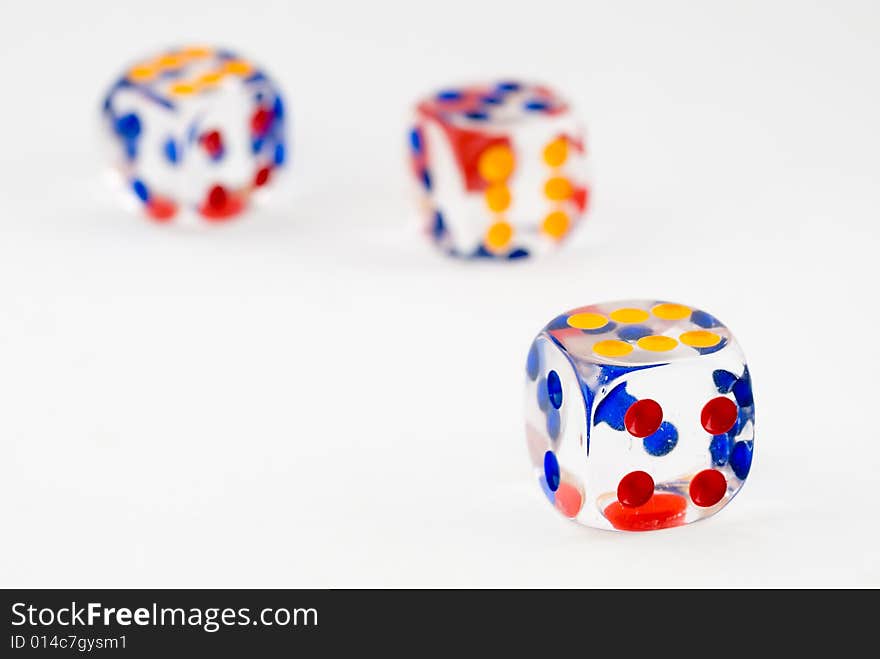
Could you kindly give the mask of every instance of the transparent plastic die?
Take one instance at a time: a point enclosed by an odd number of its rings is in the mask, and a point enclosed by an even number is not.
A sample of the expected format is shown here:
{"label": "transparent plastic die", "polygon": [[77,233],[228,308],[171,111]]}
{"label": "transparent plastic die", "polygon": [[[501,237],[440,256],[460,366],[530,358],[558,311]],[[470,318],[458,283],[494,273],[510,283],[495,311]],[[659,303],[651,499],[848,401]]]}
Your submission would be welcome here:
{"label": "transparent plastic die", "polygon": [[536,479],[548,500],[565,516],[592,527],[633,531],[662,529],[706,518],[727,505],[740,490],[751,468],[754,439],[754,405],[750,376],[742,351],[728,328],[705,311],[675,303],[647,300],[627,300],[580,307],[558,316],[536,337],[527,355],[525,404],[527,444]]}
{"label": "transparent plastic die", "polygon": [[419,101],[409,136],[410,162],[423,209],[426,235],[445,253],[464,258],[517,259],[548,252],[566,239],[580,222],[587,207],[590,193],[584,132],[567,101],[546,86],[510,81],[449,87]]}
{"label": "transparent plastic die", "polygon": [[118,188],[128,204],[142,209],[147,216],[158,222],[182,221],[191,224],[222,221],[238,216],[261,191],[270,184],[288,158],[285,136],[286,109],[277,87],[259,67],[227,50],[198,46],[174,48],[131,65],[110,88],[103,101],[102,114],[106,147]]}

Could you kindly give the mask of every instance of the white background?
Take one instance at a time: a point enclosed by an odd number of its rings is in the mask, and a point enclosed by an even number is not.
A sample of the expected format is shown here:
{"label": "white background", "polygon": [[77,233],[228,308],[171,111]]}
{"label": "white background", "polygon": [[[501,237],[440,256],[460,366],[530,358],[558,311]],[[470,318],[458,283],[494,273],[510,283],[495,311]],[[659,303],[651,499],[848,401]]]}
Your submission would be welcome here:
{"label": "white background", "polygon": [[[389,2],[107,2],[17,3],[5,11],[0,33],[3,90],[0,129],[0,585],[157,586],[880,586],[880,433],[878,272],[880,11],[873,2]],[[625,297],[661,297],[699,306],[722,318],[737,335],[750,361],[757,402],[756,457],[748,483],[732,505],[706,522],[661,533],[622,534],[579,528],[554,513],[532,479],[522,428],[521,395],[525,354],[532,336],[555,314],[580,304]],[[465,264],[437,255],[420,237],[403,158],[407,114],[414,98],[439,86],[494,76],[541,79],[567,92],[588,124],[595,177],[594,210],[575,241],[549,259],[521,264]],[[173,43],[224,44],[265,65],[286,92],[295,116],[293,167],[273,206],[227,226],[191,231],[160,227],[121,211],[102,194],[96,127],[100,95],[127,62]]]}

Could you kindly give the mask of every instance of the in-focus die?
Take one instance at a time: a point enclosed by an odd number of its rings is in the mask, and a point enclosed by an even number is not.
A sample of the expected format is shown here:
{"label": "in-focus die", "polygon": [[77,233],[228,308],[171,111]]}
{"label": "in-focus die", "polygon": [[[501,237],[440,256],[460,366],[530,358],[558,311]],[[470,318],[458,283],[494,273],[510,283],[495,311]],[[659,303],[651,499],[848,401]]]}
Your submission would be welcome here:
{"label": "in-focus die", "polygon": [[548,500],[565,516],[594,527],[634,531],[660,529],[692,522],[716,513],[735,496],[748,476],[752,460],[755,420],[751,381],[742,351],[728,328],[707,312],[684,305],[660,301],[630,300],[597,304],[568,311],[551,321],[533,341],[526,362],[526,427],[528,448],[536,477]]}
{"label": "in-focus die", "polygon": [[544,252],[565,238],[581,220],[589,199],[583,131],[566,101],[547,87],[508,81],[443,90],[418,103],[409,141],[412,169],[419,187],[427,221],[427,233],[443,251],[456,256],[513,259]]}
{"label": "in-focus die", "polygon": [[204,47],[179,48],[143,60],[130,67],[109,90],[103,104],[103,116],[111,144],[112,159],[131,194],[153,220],[167,221],[180,215],[216,221],[233,217],[245,208],[254,191],[266,185],[285,161],[285,108],[279,91],[260,68],[228,51]]}

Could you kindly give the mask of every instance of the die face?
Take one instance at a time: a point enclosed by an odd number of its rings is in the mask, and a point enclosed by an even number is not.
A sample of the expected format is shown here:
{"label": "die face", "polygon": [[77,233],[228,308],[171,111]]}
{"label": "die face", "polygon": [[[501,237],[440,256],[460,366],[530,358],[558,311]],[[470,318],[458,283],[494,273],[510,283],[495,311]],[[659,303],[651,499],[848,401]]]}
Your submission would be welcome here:
{"label": "die face", "polygon": [[444,90],[419,103],[409,141],[411,165],[424,204],[428,235],[445,252],[459,257],[514,259],[544,252],[561,242],[581,220],[589,197],[583,132],[566,102],[546,87],[506,81]]}
{"label": "die face", "polygon": [[110,89],[103,105],[103,116],[110,140],[113,160],[131,192],[151,218],[167,222],[181,213],[214,221],[233,217],[245,208],[254,191],[266,185],[285,160],[285,108],[279,92],[266,75],[250,63],[226,51],[199,47],[176,49],[134,64]]}
{"label": "die face", "polygon": [[[530,457],[542,488],[560,512],[590,526],[623,530],[651,530],[685,524],[714,514],[734,497],[750,473],[754,434],[754,405],[749,372],[738,344],[725,326],[705,312],[681,305],[654,301],[630,300],[574,309],[554,319],[534,341],[527,360],[526,423]],[[579,506],[575,506],[573,492],[582,493]],[[620,341],[603,348],[599,341]],[[563,488],[563,505],[559,505],[559,488]]]}
{"label": "die face", "polygon": [[597,364],[621,366],[648,366],[683,361],[720,352],[734,341],[729,330],[713,316],[701,310],[671,302],[641,300],[624,300],[581,307],[560,314],[543,329],[559,343],[560,347],[577,359]]}

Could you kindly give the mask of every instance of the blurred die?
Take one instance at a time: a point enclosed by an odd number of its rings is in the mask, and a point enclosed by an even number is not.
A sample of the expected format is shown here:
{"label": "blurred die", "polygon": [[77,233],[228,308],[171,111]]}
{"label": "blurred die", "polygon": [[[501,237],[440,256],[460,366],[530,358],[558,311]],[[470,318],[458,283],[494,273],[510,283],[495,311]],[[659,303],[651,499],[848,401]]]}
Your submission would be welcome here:
{"label": "blurred die", "polygon": [[280,93],[265,73],[248,61],[226,50],[198,46],[175,49],[137,62],[116,81],[106,95],[101,113],[110,139],[113,164],[122,177],[126,187],[150,218],[163,223],[182,216],[218,222],[233,217],[246,208],[253,193],[268,184],[287,158],[285,142],[285,109]]}
{"label": "blurred die", "polygon": [[516,259],[548,251],[569,235],[585,213],[590,193],[586,169],[586,154],[583,133],[567,102],[545,86],[509,81],[445,89],[419,102],[409,141],[412,170],[421,191],[429,236],[441,249],[451,255],[468,258]]}

